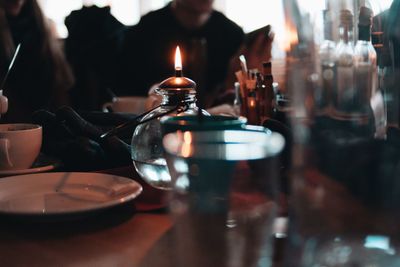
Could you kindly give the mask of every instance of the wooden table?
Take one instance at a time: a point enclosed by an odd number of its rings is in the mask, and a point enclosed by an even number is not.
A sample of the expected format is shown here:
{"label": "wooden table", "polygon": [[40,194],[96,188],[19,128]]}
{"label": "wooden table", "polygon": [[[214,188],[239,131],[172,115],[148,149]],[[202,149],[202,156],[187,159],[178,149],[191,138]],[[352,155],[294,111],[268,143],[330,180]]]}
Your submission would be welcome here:
{"label": "wooden table", "polygon": [[[69,222],[53,223],[34,222],[28,221],[24,222],[1,219],[0,228],[0,266],[16,267],[35,266],[88,266],[105,267],[114,266],[163,267],[176,267],[174,263],[175,255],[173,249],[173,238],[172,223],[167,213],[134,213],[125,207],[116,209],[100,214],[95,214],[87,218]],[[283,240],[276,240],[279,251],[275,253],[274,261],[276,266],[280,266]]]}
{"label": "wooden table", "polygon": [[39,222],[37,218],[0,216],[0,266],[16,267],[33,266],[94,266],[98,267],[105,266],[137,266],[148,251],[172,225],[170,218],[165,208],[165,195],[162,191],[152,188],[141,181],[133,167],[129,166],[103,172],[129,177],[143,184],[143,191],[139,198],[126,204],[103,211],[73,218],[69,220],[59,220],[59,218]]}
{"label": "wooden table", "polygon": [[[15,267],[34,266],[94,266],[98,267],[107,266],[174,267],[173,262],[174,255],[173,248],[173,224],[166,208],[162,208],[164,203],[160,202],[162,198],[154,200],[156,192],[144,185],[143,195],[139,198],[126,204],[96,213],[87,214],[83,217],[74,217],[73,220],[38,221],[38,219],[26,217],[14,218],[6,216],[0,216],[0,266]],[[125,169],[111,171],[112,173],[121,175],[127,173],[129,177],[137,179],[136,174]]]}
{"label": "wooden table", "polygon": [[6,266],[98,266],[137,266],[148,251],[164,234],[172,226],[168,214],[158,213],[135,213],[131,207],[124,207],[108,211],[101,214],[94,214],[87,218],[66,222],[52,222],[48,223],[27,221],[23,222],[1,219],[0,228],[0,266]]}

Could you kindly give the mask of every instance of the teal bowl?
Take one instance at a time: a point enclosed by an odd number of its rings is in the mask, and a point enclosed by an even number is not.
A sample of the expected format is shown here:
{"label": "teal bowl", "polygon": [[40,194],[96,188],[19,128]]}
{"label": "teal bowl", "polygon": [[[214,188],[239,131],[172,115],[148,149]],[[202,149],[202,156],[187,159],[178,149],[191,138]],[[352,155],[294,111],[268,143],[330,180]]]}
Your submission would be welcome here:
{"label": "teal bowl", "polygon": [[247,119],[244,117],[234,117],[218,115],[214,115],[210,116],[203,116],[200,120],[198,116],[183,116],[169,117],[165,117],[161,119],[161,126],[163,134],[164,135],[168,133],[179,131],[199,131],[222,130],[234,130],[243,129],[247,123]]}

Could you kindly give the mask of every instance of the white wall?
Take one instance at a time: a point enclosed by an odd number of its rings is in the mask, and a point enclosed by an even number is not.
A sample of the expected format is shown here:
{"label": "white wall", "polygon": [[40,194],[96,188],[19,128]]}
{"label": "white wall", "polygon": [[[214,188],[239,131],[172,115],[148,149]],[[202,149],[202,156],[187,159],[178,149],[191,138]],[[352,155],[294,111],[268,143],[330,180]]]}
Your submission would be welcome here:
{"label": "white wall", "polygon": [[[64,18],[73,10],[80,9],[83,4],[88,5],[95,4],[99,6],[110,5],[112,14],[123,23],[127,25],[132,25],[138,22],[141,15],[155,9],[160,8],[171,0],[60,0],[38,0],[42,7],[46,15],[54,21],[61,37],[65,37],[67,33],[64,23]],[[215,0],[215,8],[224,13],[231,19],[241,26],[247,32],[257,29],[268,24],[272,25],[279,39],[279,33],[283,32],[284,28],[282,6],[282,0]],[[325,0],[298,0],[300,6],[316,14],[325,7]],[[392,0],[366,0],[373,9],[376,14],[390,6]],[[311,19],[322,19],[317,17]]]}

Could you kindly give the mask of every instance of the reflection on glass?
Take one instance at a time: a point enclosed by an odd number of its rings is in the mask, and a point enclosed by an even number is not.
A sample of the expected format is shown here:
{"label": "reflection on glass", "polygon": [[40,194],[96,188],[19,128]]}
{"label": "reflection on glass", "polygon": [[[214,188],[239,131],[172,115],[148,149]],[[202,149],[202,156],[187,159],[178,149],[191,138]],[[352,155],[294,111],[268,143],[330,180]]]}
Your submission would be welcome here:
{"label": "reflection on glass", "polygon": [[[241,266],[252,267],[261,266],[270,267],[272,251],[271,241],[273,223],[277,209],[276,196],[277,198],[278,155],[282,150],[284,143],[283,136],[263,129],[258,131],[244,130],[200,131],[181,134],[180,132],[167,134],[163,140],[168,166],[172,177],[173,189],[171,196],[170,209],[175,222],[174,234],[177,239],[172,248],[176,250],[177,266],[188,266],[199,267],[207,266],[230,267]],[[189,155],[184,151],[190,151]]]}
{"label": "reflection on glass", "polygon": [[[375,117],[371,109],[380,105],[374,97],[379,90],[373,81],[376,75],[376,56],[371,50],[370,37],[371,17],[362,1],[346,1],[348,5],[342,5],[343,1],[328,1],[337,26],[331,25],[340,32],[340,40],[332,38],[337,48],[333,56],[331,69],[327,75],[320,60],[331,59],[319,50],[320,46],[314,37],[308,35],[307,29],[322,26],[313,26],[318,21],[311,19],[315,16],[312,9],[299,11],[296,0],[283,0],[289,25],[294,25],[298,36],[299,44],[293,44],[287,53],[288,59],[287,83],[292,105],[291,125],[294,138],[291,179],[291,201],[292,209],[289,231],[289,255],[296,255],[286,258],[285,266],[318,267],[370,266],[385,267],[400,266],[399,240],[400,196],[399,170],[400,154],[398,147],[400,136],[398,129],[390,129],[386,139],[377,139]],[[352,34],[352,30],[357,30],[355,36],[359,41],[354,52]],[[332,94],[332,98],[318,97],[326,90]],[[320,100],[332,101],[331,108]]]}

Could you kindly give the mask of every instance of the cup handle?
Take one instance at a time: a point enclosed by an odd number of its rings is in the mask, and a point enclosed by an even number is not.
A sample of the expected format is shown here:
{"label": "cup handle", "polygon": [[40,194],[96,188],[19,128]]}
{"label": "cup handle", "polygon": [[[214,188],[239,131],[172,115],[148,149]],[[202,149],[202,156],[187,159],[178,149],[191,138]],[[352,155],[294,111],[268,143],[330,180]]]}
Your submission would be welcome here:
{"label": "cup handle", "polygon": [[0,95],[0,114],[5,114],[8,110],[8,98],[6,96],[2,95]]}
{"label": "cup handle", "polygon": [[10,141],[7,139],[2,139],[4,138],[0,139],[0,164],[6,166],[7,166],[7,168],[13,167],[13,163],[11,161],[9,155]]}
{"label": "cup handle", "polygon": [[112,103],[110,102],[106,102],[108,103],[104,103],[102,107],[103,112],[108,112],[106,113],[111,112],[112,112]]}

